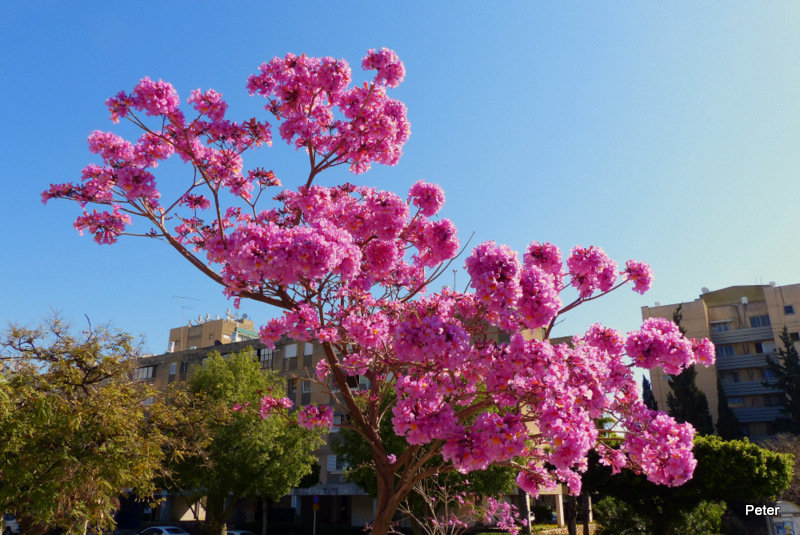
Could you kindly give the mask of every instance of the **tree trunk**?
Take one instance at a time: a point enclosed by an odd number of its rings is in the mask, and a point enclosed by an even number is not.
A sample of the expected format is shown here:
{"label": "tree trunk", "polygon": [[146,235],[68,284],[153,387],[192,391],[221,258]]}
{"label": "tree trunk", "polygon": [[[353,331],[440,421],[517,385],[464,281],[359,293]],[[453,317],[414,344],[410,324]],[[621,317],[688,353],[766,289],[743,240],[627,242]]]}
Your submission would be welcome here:
{"label": "tree trunk", "polygon": [[568,535],[577,535],[577,502],[576,497],[570,495],[567,499],[565,510],[565,514],[568,531]]}
{"label": "tree trunk", "polygon": [[269,499],[265,497],[262,500],[262,529],[261,531],[262,535],[267,535],[268,531],[268,513]]}
{"label": "tree trunk", "polygon": [[209,535],[226,535],[227,531],[225,512],[225,497],[221,495],[211,493],[207,496],[206,521],[206,528]]}
{"label": "tree trunk", "polygon": [[523,519],[526,520],[522,530],[524,535],[531,535],[532,531],[531,523],[532,523],[531,517],[530,498],[528,494],[524,490],[520,488],[518,494],[522,500],[521,508],[523,512]]}
{"label": "tree trunk", "polygon": [[590,527],[589,522],[591,507],[591,498],[588,493],[584,493],[581,497],[582,512],[583,518],[583,535],[590,535]]}

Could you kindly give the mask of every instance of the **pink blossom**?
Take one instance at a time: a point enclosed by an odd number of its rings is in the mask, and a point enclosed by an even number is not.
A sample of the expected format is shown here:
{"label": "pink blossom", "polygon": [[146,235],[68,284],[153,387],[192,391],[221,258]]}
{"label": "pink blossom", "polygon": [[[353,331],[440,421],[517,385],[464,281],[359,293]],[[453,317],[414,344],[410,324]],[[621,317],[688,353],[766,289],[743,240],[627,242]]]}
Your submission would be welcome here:
{"label": "pink blossom", "polygon": [[525,266],[533,265],[540,268],[554,277],[557,282],[561,281],[562,261],[562,257],[560,249],[555,245],[548,243],[541,243],[534,241],[529,246],[523,258]]}
{"label": "pink blossom", "polygon": [[634,281],[634,291],[643,294],[649,290],[652,284],[653,276],[650,266],[644,263],[633,260],[628,260],[626,263],[626,268],[625,272],[630,280]]}
{"label": "pink blossom", "polygon": [[584,248],[579,246],[573,248],[567,262],[572,286],[577,288],[582,298],[586,298],[592,295],[598,289],[604,292],[608,291],[613,287],[616,280],[617,264],[607,256],[601,248],[597,247]]}
{"label": "pink blossom", "polygon": [[322,405],[324,406],[306,405],[298,411],[297,417],[298,425],[309,430],[319,427],[323,427],[329,429],[333,426],[333,412],[330,406]]}
{"label": "pink blossom", "polygon": [[714,344],[709,339],[700,339],[702,340],[691,339],[692,347],[692,351],[694,352],[697,361],[705,366],[709,366],[715,363],[716,352]]}
{"label": "pink blossom", "polygon": [[362,62],[362,68],[365,70],[377,70],[375,82],[379,84],[385,84],[391,87],[397,87],[403,79],[405,75],[405,69],[395,52],[386,48],[383,48],[377,52],[373,49],[369,50],[367,55]]}
{"label": "pink blossom", "polygon": [[660,365],[666,373],[676,375],[696,361],[692,343],[682,336],[677,325],[668,319],[660,318],[649,318],[644,321],[640,331],[629,333],[626,343],[626,351],[638,366],[649,369]]}
{"label": "pink blossom", "polygon": [[155,116],[160,115],[168,115],[176,111],[179,105],[180,101],[177,93],[171,84],[163,81],[154,82],[148,77],[144,77],[136,86],[131,96],[132,106],[137,109],[144,110],[147,115]]}
{"label": "pink blossom", "polygon": [[78,217],[73,226],[82,234],[84,230],[89,230],[94,236],[95,241],[100,244],[113,244],[122,233],[126,225],[131,223],[131,219],[128,215],[120,213],[120,206],[114,205],[113,212],[98,212],[95,209],[92,213],[84,212],[82,216]]}
{"label": "pink blossom", "polygon": [[198,88],[191,93],[188,101],[200,114],[208,116],[213,121],[222,121],[224,117],[227,105],[222,99],[222,95],[214,90],[210,89],[203,93]]}
{"label": "pink blossom", "polygon": [[444,192],[441,187],[435,184],[425,182],[420,180],[415,183],[409,190],[409,197],[412,203],[419,208],[420,212],[423,216],[430,217],[436,214],[444,204],[445,200]]}
{"label": "pink blossom", "polygon": [[277,409],[288,409],[293,406],[293,402],[288,397],[280,398],[276,398],[268,395],[261,398],[259,405],[259,415],[261,419],[265,419],[270,416],[273,411]]}
{"label": "pink blossom", "polygon": [[517,304],[522,323],[530,329],[547,326],[556,316],[561,306],[561,302],[553,276],[534,265],[524,267],[520,279],[520,295]]}

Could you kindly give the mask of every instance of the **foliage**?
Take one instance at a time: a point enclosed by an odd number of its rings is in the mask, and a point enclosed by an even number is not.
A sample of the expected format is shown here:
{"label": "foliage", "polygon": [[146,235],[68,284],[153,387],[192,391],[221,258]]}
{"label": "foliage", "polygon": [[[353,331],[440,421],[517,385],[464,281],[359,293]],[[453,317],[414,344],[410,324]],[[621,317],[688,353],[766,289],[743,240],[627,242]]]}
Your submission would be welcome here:
{"label": "foliage", "polygon": [[783,409],[785,416],[783,423],[786,430],[793,433],[800,433],[800,356],[788,330],[785,325],[780,336],[783,347],[777,350],[778,358],[767,355],[767,365],[774,376],[772,380],[764,381],[764,385],[782,390]]}
{"label": "foliage", "polygon": [[593,512],[595,520],[600,526],[596,535],[649,535],[648,520],[644,517],[633,507],[622,500],[608,496],[606,496],[593,505]]}
{"label": "foliage", "polygon": [[651,383],[647,378],[643,376],[642,381],[642,398],[643,402],[649,409],[654,410],[658,410],[657,402],[651,387]]}
{"label": "foliage", "polygon": [[744,433],[740,424],[729,404],[719,379],[717,379],[718,405],[718,410],[717,433],[723,440],[734,440],[744,438]]}
{"label": "foliage", "polygon": [[88,529],[98,532],[114,528],[113,516],[120,495],[131,489],[140,497],[153,496],[155,478],[161,474],[163,435],[150,423],[145,411],[145,402],[152,394],[145,384],[130,381],[131,366],[138,353],[129,335],[104,328],[89,328],[78,335],[72,334],[69,325],[56,317],[36,329],[12,326],[2,338],[2,358],[3,372],[0,376],[0,460],[0,511],[13,512],[27,534],[57,528],[70,535],[83,533]]}
{"label": "foliage", "polygon": [[[709,435],[714,433],[713,421],[709,411],[707,397],[697,386],[695,381],[697,372],[693,366],[689,366],[677,375],[670,375],[668,381],[670,388],[667,398],[668,413],[678,421],[691,423],[700,434]],[[682,315],[681,310],[682,304],[673,312],[673,321],[685,336],[685,330],[681,325]]]}
{"label": "foliage", "polygon": [[722,535],[722,524],[723,516],[726,511],[726,504],[723,502],[716,502],[707,500],[703,500],[697,504],[695,508],[689,511],[682,511],[678,522],[681,527],[680,533],[685,533],[711,535]]}
{"label": "foliage", "polygon": [[791,456],[772,452],[747,441],[725,441],[715,436],[696,436],[695,441],[695,455],[698,462],[693,479],[681,487],[668,488],[654,485],[628,469],[613,476],[611,468],[594,462],[585,476],[586,487],[602,496],[613,496],[647,519],[650,528],[654,533],[671,534],[690,533],[681,522],[700,522],[701,518],[711,519],[716,509],[710,506],[694,514],[695,507],[703,500],[714,502],[740,502],[753,503],[776,498],[789,484],[794,469]]}
{"label": "foliage", "polygon": [[[375,163],[396,165],[410,132],[405,106],[387,95],[404,78],[405,68],[392,50],[370,50],[360,66],[375,73],[371,81],[351,86],[352,72],[345,60],[289,55],[265,63],[247,81],[248,92],[266,98],[265,111],[276,120],[281,138],[304,152],[311,168],[295,189],[276,190],[281,182],[270,169],[244,167],[244,154],[272,141],[271,124],[255,117],[238,123],[226,118],[227,105],[218,92],[194,90],[188,100],[193,110],[184,114],[177,91],[167,82],[142,79],[130,93],[122,92],[106,101],[113,121],[128,120],[143,131],[134,143],[108,132],[92,132],[88,146],[103,162],[85,167],[80,182],[52,185],[42,197],[74,200],[83,210],[74,227],[91,233],[99,243],[113,243],[124,234],[163,239],[236,301],[247,298],[280,308],[284,314],[261,328],[261,339],[270,346],[285,335],[300,341],[319,341],[326,356],[317,368],[318,384],[338,390],[333,400],[350,419],[346,424],[366,441],[374,464],[378,501],[374,533],[385,534],[397,507],[420,481],[449,471],[474,472],[499,463],[518,470],[518,485],[531,492],[564,480],[577,495],[588,452],[597,447],[616,466],[634,466],[659,484],[678,485],[690,479],[695,462],[690,451],[694,430],[642,405],[628,362],[674,374],[695,363],[712,364],[715,354],[710,341],[686,339],[670,321],[652,318],[627,336],[595,324],[571,346],[550,344],[546,339],[560,315],[629,283],[641,294],[650,288],[653,273],[645,263],[629,259],[622,269],[597,246],[573,248],[565,260],[556,245],[532,241],[522,258],[505,246],[485,241],[465,259],[472,292],[424,292],[460,253],[455,224],[436,215],[444,206],[444,192],[437,185],[420,181],[410,187],[406,201],[395,193],[347,183],[327,188],[314,183],[321,172],[345,164],[358,175]],[[171,175],[166,189],[154,173],[159,163],[175,155],[191,166],[181,187]],[[627,436],[619,450],[606,449],[594,421],[611,415]],[[391,455],[378,432],[386,418],[409,445],[404,451]],[[300,424],[330,424],[333,416],[326,408],[304,407],[299,411]],[[259,409],[264,416],[281,404],[265,396]],[[397,397],[389,413],[380,406],[390,392]],[[546,340],[531,340],[523,334],[539,328]],[[366,390],[355,387],[358,375],[370,383]],[[490,334],[500,330],[509,335],[503,342]]]}
{"label": "foliage", "polygon": [[768,438],[761,441],[760,445],[772,451],[789,454],[794,456],[795,468],[793,472],[791,481],[788,487],[781,495],[781,499],[790,501],[794,503],[800,503],[800,468],[797,464],[800,457],[800,436],[788,433],[783,433]]}
{"label": "foliage", "polygon": [[[207,522],[213,532],[220,533],[237,498],[261,496],[277,500],[300,482],[303,477],[311,473],[314,461],[313,450],[322,443],[322,433],[301,428],[291,421],[285,409],[274,411],[269,417],[261,419],[257,411],[259,400],[263,395],[284,388],[283,383],[276,375],[262,371],[250,347],[224,358],[213,352],[201,366],[196,367],[186,385],[188,396],[172,399],[180,411],[196,423],[189,431],[189,439],[197,433],[210,438],[201,450],[177,460],[174,467],[175,477],[173,484],[183,489],[195,489],[206,497]],[[242,410],[233,410],[235,405]]]}

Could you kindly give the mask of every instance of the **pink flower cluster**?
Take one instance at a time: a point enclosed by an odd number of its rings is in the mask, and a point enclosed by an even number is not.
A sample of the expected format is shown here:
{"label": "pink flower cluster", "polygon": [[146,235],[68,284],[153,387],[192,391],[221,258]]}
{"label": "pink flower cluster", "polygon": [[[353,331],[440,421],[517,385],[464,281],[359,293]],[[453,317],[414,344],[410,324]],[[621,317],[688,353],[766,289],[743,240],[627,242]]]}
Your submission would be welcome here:
{"label": "pink flower cluster", "polygon": [[436,214],[444,204],[445,200],[444,192],[441,187],[435,184],[425,182],[420,180],[413,185],[409,191],[409,197],[413,205],[417,207],[423,216],[430,217]]}
{"label": "pink flower cluster", "polygon": [[288,409],[293,406],[293,402],[288,397],[280,398],[276,398],[268,395],[263,397],[262,397],[259,403],[259,415],[261,419],[266,419],[275,409]]}
{"label": "pink flower cluster", "polygon": [[714,364],[714,346],[709,340],[698,341],[684,338],[676,324],[666,318],[649,318],[644,321],[640,331],[629,333],[625,346],[627,354],[631,357],[638,366],[649,369],[659,366],[663,368],[666,373],[674,375],[680,373],[687,367],[697,362],[701,362],[706,365]]}
{"label": "pink flower cluster", "polygon": [[[357,86],[347,89],[352,77],[347,61],[330,58],[314,58],[289,54],[284,58],[276,58],[260,66],[260,73],[249,77],[247,87],[250,94],[258,94],[270,99],[265,108],[282,122],[280,129],[281,137],[288,142],[294,141],[296,147],[307,147],[331,162],[346,161],[354,173],[366,172],[374,161],[390,166],[396,164],[402,153],[402,146],[411,134],[404,105],[386,96],[385,86],[394,87],[402,80],[404,68],[393,52],[384,49],[377,53],[370,51],[363,63],[364,68],[377,70],[374,82],[366,87]],[[336,109],[345,119],[336,119]]]}
{"label": "pink flower cluster", "polygon": [[442,454],[445,459],[451,461],[458,471],[465,473],[477,470],[484,470],[491,464],[510,460],[525,453],[528,431],[519,414],[507,413],[502,417],[496,413],[481,413],[473,424],[466,437],[455,440],[450,440],[442,447]]}
{"label": "pink flower cluster", "polygon": [[689,423],[679,424],[668,415],[650,410],[642,404],[637,404],[627,420],[626,425],[630,431],[626,437],[623,448],[628,454],[632,462],[642,470],[652,482],[669,486],[679,486],[690,479],[697,463],[692,454],[693,439],[696,431]]}
{"label": "pink flower cluster", "polygon": [[644,295],[650,288],[652,286],[653,276],[651,268],[645,263],[633,260],[626,261],[626,272],[628,279],[634,281],[634,291]]}
{"label": "pink flower cluster", "polygon": [[508,502],[501,502],[492,497],[486,498],[484,516],[483,520],[485,524],[490,524],[494,523],[497,527],[512,535],[517,535],[520,530],[519,524],[525,525],[526,520],[521,521],[516,506]]}
{"label": "pink flower cluster", "polygon": [[119,210],[119,206],[115,205],[112,212],[99,212],[95,210],[91,213],[84,211],[83,215],[75,220],[74,227],[82,234],[85,229],[92,233],[96,242],[100,244],[110,244],[114,243],[124,230],[126,224],[130,223],[130,217],[125,214],[121,214]]}
{"label": "pink flower cluster", "polygon": [[578,246],[573,248],[567,262],[572,285],[578,290],[581,297],[585,298],[589,297],[597,290],[605,292],[611,290],[617,279],[617,264],[607,256],[601,248],[597,247],[586,248]]}
{"label": "pink flower cluster", "polygon": [[330,429],[333,425],[333,412],[331,407],[325,405],[321,406],[310,405],[306,405],[298,411],[297,418],[298,425],[309,430],[320,427]]}

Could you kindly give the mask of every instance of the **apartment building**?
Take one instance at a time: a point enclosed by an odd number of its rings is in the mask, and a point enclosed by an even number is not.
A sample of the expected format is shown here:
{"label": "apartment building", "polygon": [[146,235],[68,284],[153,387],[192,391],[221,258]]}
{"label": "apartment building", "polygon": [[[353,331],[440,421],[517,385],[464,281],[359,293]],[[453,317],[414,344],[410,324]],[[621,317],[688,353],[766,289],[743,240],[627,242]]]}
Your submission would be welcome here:
{"label": "apartment building", "polygon": [[[716,424],[718,413],[718,379],[730,406],[747,435],[753,437],[765,436],[775,432],[775,421],[782,416],[781,391],[762,385],[764,380],[772,379],[765,357],[781,347],[780,335],[785,325],[795,341],[799,340],[800,324],[800,284],[780,286],[771,283],[766,285],[733,286],[713,291],[704,288],[697,300],[686,302],[642,307],[642,319],[657,317],[672,319],[674,312],[681,306],[681,325],[686,331],[686,336],[693,338],[710,338],[716,346],[717,357],[715,366],[707,367],[697,366],[696,384],[706,395],[712,417]],[[669,390],[668,376],[659,368],[651,371],[651,382],[659,408],[666,409]]]}
{"label": "apartment building", "polygon": [[258,336],[253,321],[247,318],[246,314],[241,317],[235,317],[229,309],[223,319],[217,316],[212,320],[210,314],[205,317],[199,316],[196,321],[189,321],[188,325],[174,328],[170,330],[169,341],[169,352],[233,343],[245,340],[257,340]]}
{"label": "apartment building", "polygon": [[[269,369],[284,377],[286,382],[286,395],[294,402],[296,407],[308,404],[331,404],[331,394],[325,387],[307,379],[313,376],[316,365],[324,356],[322,346],[313,343],[298,342],[285,338],[271,350],[258,341],[251,319],[228,317],[221,319],[211,319],[171,330],[169,346],[173,350],[162,354],[143,357],[134,372],[134,379],[148,382],[158,389],[165,389],[172,381],[186,381],[192,367],[201,365],[211,352],[218,351],[223,357],[249,347],[253,349],[264,370]],[[317,521],[323,523],[362,526],[374,518],[376,501],[358,486],[344,480],[344,464],[329,445],[339,429],[333,428],[325,444],[316,453],[320,467],[320,483],[310,488],[296,489],[278,505],[293,508],[299,516],[311,518],[315,498],[318,506]],[[187,505],[176,498],[165,501],[160,520],[177,520],[184,516]],[[252,504],[243,504],[235,514],[245,522],[259,519],[256,502]],[[368,388],[367,379],[354,377],[352,387]],[[343,415],[334,409],[334,420],[341,424]],[[231,341],[240,335],[243,339]]]}

